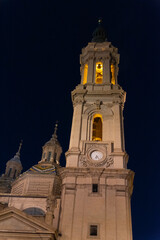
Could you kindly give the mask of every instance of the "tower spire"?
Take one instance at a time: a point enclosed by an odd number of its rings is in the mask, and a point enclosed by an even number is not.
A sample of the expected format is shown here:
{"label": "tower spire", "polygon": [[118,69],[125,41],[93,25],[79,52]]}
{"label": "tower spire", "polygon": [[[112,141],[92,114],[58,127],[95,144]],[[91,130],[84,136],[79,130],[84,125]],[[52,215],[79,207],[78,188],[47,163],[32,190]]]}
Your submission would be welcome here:
{"label": "tower spire", "polygon": [[57,135],[58,125],[58,121],[56,121],[54,129],[54,134],[53,132],[52,138],[57,139]]}
{"label": "tower spire", "polygon": [[45,144],[42,148],[43,149],[41,161],[39,161],[43,163],[47,164],[45,163],[50,163],[52,164],[57,163],[59,164],[60,157],[62,152],[62,148],[58,140],[57,132],[58,128],[58,121],[56,121],[54,129],[54,132],[50,140],[47,142]]}
{"label": "tower spire", "polygon": [[20,157],[20,153],[23,141],[22,139],[19,145],[18,152],[17,150],[16,156]]}

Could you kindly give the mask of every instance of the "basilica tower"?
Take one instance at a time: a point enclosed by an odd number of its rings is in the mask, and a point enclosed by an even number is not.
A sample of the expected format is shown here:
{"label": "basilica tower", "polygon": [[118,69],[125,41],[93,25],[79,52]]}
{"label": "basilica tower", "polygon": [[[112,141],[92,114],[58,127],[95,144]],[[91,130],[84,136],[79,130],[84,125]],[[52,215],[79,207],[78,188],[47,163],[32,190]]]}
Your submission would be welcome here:
{"label": "basilica tower", "polygon": [[66,154],[66,168],[61,170],[62,182],[62,195],[60,223],[60,227],[61,239],[70,240],[85,240],[90,239],[113,240],[132,240],[131,208],[130,203],[132,193],[134,173],[127,169],[128,156],[125,150],[123,119],[123,110],[126,97],[126,93],[118,83],[118,70],[119,58],[118,49],[113,46],[106,38],[106,34],[99,20],[99,24],[93,35],[92,42],[89,42],[87,46],[83,48],[80,57],[81,69],[81,83],[72,92],[73,109],[74,108],[69,148]]}

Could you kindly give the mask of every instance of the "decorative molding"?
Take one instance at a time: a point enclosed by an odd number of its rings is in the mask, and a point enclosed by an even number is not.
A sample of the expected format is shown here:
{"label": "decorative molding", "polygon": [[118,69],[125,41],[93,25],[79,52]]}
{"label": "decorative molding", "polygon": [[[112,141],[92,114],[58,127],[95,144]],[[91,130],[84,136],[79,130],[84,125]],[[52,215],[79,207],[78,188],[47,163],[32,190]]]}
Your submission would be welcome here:
{"label": "decorative molding", "polygon": [[98,100],[95,101],[96,109],[99,110],[101,109],[102,101]]}
{"label": "decorative molding", "polygon": [[77,97],[73,98],[73,104],[74,108],[77,104],[81,104],[84,103],[84,97],[82,96],[75,96]]}
{"label": "decorative molding", "polygon": [[79,167],[103,167],[107,168],[111,165],[114,163],[112,162],[114,162],[112,157],[108,157],[106,158],[102,161],[96,162],[92,160],[93,161],[88,160],[86,156],[81,156],[80,159],[79,163]]}

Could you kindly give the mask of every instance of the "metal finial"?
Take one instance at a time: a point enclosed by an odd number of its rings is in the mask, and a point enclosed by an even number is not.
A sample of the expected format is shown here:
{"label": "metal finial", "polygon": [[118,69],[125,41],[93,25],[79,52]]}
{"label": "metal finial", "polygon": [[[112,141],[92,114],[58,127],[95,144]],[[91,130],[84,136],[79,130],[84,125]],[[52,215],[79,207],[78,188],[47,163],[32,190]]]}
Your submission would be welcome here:
{"label": "metal finial", "polygon": [[56,137],[57,139],[57,133],[58,125],[58,121],[56,121],[54,129],[54,134],[51,136],[55,138]]}
{"label": "metal finial", "polygon": [[23,140],[21,140],[18,151],[16,154],[16,155],[20,156],[20,151],[22,146]]}
{"label": "metal finial", "polygon": [[102,19],[100,17],[98,20],[98,24],[101,24],[102,23]]}

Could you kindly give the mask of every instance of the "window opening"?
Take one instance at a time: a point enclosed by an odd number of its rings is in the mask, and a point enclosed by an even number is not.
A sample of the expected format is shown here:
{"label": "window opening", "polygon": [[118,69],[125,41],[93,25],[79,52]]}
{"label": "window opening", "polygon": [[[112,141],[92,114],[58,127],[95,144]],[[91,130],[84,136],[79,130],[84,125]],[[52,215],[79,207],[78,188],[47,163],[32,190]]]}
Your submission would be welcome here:
{"label": "window opening", "polygon": [[51,152],[48,153],[47,161],[50,161],[51,156]]}
{"label": "window opening", "polygon": [[98,235],[97,226],[98,225],[90,225],[90,236],[97,236]]}
{"label": "window opening", "polygon": [[45,158],[46,154],[47,153],[43,153],[43,158]]}
{"label": "window opening", "polygon": [[16,171],[15,169],[13,178],[16,178],[16,174],[17,170]]}
{"label": "window opening", "polygon": [[8,177],[10,177],[10,176],[12,169],[13,168],[10,168],[8,173]]}
{"label": "window opening", "polygon": [[43,210],[39,208],[33,207],[25,209],[22,211],[30,215],[35,216],[45,216],[45,214]]}
{"label": "window opening", "polygon": [[56,162],[57,154],[55,151],[54,156],[54,162]]}
{"label": "window opening", "polygon": [[88,83],[87,82],[88,72],[88,64],[85,64],[84,69],[83,83],[84,84]]}
{"label": "window opening", "polygon": [[96,74],[95,83],[98,84],[102,84],[103,80],[103,66],[102,62],[97,62],[96,65]]}
{"label": "window opening", "polygon": [[92,184],[92,191],[93,193],[97,193],[98,191],[98,184]]}

